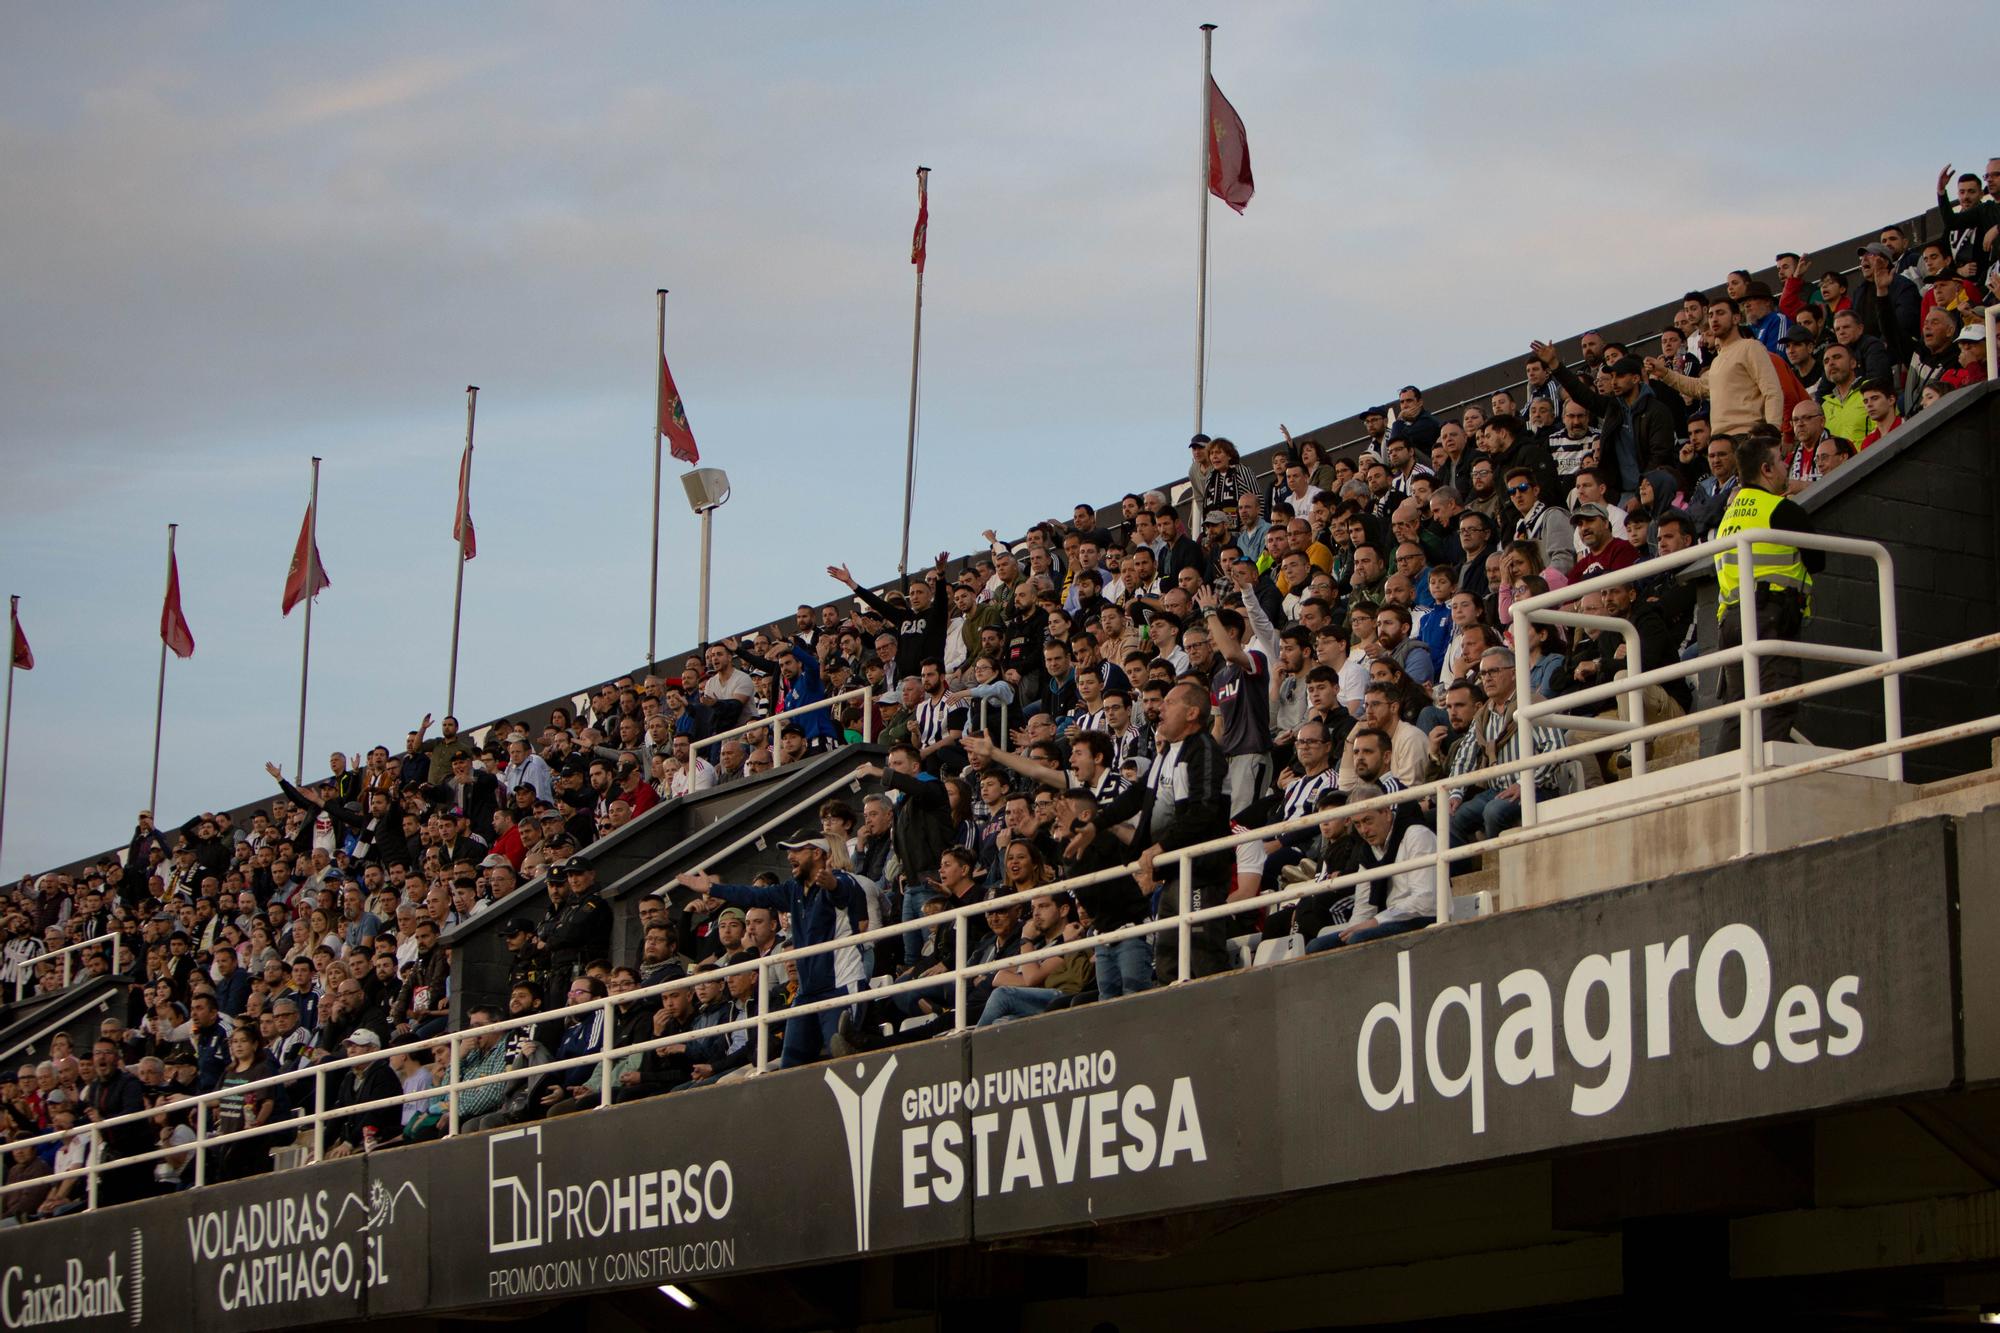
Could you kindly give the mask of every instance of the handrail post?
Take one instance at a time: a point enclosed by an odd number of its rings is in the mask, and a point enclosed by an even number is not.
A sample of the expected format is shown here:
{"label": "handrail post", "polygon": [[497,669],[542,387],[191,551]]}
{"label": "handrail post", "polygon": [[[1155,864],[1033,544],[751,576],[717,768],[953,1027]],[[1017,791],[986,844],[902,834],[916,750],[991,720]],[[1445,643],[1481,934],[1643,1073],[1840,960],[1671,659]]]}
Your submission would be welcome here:
{"label": "handrail post", "polygon": [[206,1126],[208,1102],[198,1100],[193,1104],[195,1132],[194,1148],[195,1156],[195,1173],[194,1186],[200,1187],[206,1184]]}
{"label": "handrail post", "polygon": [[324,1160],[324,1132],[327,1107],[324,1068],[317,1065],[314,1069],[314,1110],[312,1128],[312,1162],[317,1163]]}
{"label": "handrail post", "polygon": [[97,1124],[91,1123],[88,1129],[90,1142],[89,1155],[89,1169],[86,1179],[87,1196],[86,1211],[95,1211],[98,1207],[100,1174],[104,1147],[102,1137]]}
{"label": "handrail post", "polygon": [[756,1053],[756,1071],[760,1074],[767,1072],[769,1063],[769,1027],[766,1017],[767,975],[767,963],[763,955],[756,959],[756,1026],[755,1031]]}
{"label": "handrail post", "polygon": [[1435,888],[1435,913],[1433,927],[1447,925],[1450,920],[1451,893],[1449,884],[1448,855],[1450,844],[1450,802],[1448,793],[1440,790],[1435,797],[1435,840],[1438,848],[1434,858]]}
{"label": "handrail post", "polygon": [[[1877,571],[1880,634],[1879,645],[1885,660],[1894,661],[1899,653],[1892,563],[1886,549],[1874,552]],[[1902,739],[1901,673],[1890,673],[1883,676],[1885,741],[1893,743]],[[1890,780],[1900,782],[1904,779],[1904,753],[1897,751],[1887,757]],[[1989,331],[1993,320],[1993,308],[1989,307],[1987,314]],[[1995,352],[1989,340],[1988,351],[1989,359]]]}
{"label": "handrail post", "polygon": [[964,1030],[967,1025],[967,984],[965,970],[968,965],[967,927],[968,917],[959,917],[954,932],[954,973],[953,977],[954,995],[953,1007],[955,1032]]}
{"label": "handrail post", "polygon": [[1191,951],[1192,923],[1190,914],[1193,894],[1193,857],[1183,855],[1178,868],[1179,904],[1177,927],[1177,983],[1183,983],[1191,979]]}
{"label": "handrail post", "polygon": [[[1524,758],[1532,757],[1534,749],[1533,731],[1533,693],[1530,682],[1534,620],[1532,610],[1523,610],[1517,605],[1510,610],[1513,623],[1515,670],[1514,697],[1513,702],[1517,756]],[[1532,767],[1516,774],[1522,828],[1534,828],[1538,818],[1537,791]]]}
{"label": "handrail post", "polygon": [[63,986],[66,990],[72,983],[73,977],[72,965],[73,952],[67,949],[62,952]]}
{"label": "handrail post", "polygon": [[1743,696],[1738,703],[1739,759],[1740,771],[1738,813],[1739,855],[1747,856],[1755,849],[1754,817],[1755,789],[1749,781],[1760,770],[1762,757],[1761,711],[1758,706],[1762,695],[1760,643],[1756,618],[1757,591],[1752,543],[1747,536],[1737,542],[1739,638],[1744,655],[1742,664]]}
{"label": "handrail post", "polygon": [[864,744],[872,744],[874,740],[874,718],[873,699],[869,697],[868,692],[864,689],[860,692],[862,696],[862,738]]}
{"label": "handrail post", "polygon": [[600,1035],[599,1073],[600,1077],[599,1107],[610,1105],[614,1063],[612,1053],[614,1044],[613,1035],[615,1028],[612,999],[608,994],[600,1003],[601,1026]]}
{"label": "handrail post", "polygon": [[447,1091],[447,1137],[456,1137],[460,1131],[459,1085],[462,1075],[462,1053],[459,1033],[449,1034],[449,1081]]}

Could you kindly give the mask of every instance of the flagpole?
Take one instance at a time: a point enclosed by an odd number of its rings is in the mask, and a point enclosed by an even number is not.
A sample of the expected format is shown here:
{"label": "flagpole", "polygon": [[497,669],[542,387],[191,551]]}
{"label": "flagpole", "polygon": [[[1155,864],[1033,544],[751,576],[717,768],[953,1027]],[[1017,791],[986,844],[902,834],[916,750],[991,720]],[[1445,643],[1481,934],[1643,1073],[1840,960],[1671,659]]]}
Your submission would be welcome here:
{"label": "flagpole", "polygon": [[[168,647],[165,635],[162,631],[156,697],[155,732],[147,808],[157,819],[157,785],[160,759],[165,675]],[[167,592],[171,594],[173,582],[174,559],[177,524],[169,523],[168,530]]]}
{"label": "flagpole", "polygon": [[455,691],[458,660],[463,583],[466,559],[466,539],[471,527],[467,494],[469,487],[470,462],[473,444],[477,386],[467,386],[466,457],[459,492],[458,535],[458,555],[456,571],[446,714],[455,716]]}
{"label": "flagpole", "polygon": [[1217,25],[1202,24],[1202,65],[1199,200],[1199,256],[1197,282],[1197,359],[1194,402],[1194,431],[1197,435],[1203,431],[1205,376],[1205,349],[1208,267],[1208,232],[1210,161],[1212,139],[1210,98],[1212,35]]}
{"label": "flagpole", "polygon": [[305,577],[305,611],[303,635],[299,716],[294,780],[301,783],[305,780],[303,761],[305,742],[312,614],[319,574],[316,538],[317,512],[317,489],[321,459],[315,455],[311,460],[312,475],[307,526],[307,551]]}
{"label": "flagpole", "polygon": [[[913,501],[914,463],[918,410],[918,395],[923,299],[924,267],[917,264],[913,326],[912,356],[906,448],[905,492],[898,568],[899,578],[907,579],[909,543]],[[927,198],[927,179],[930,168],[919,166],[917,170],[921,197]]]}
{"label": "flagpole", "polygon": [[10,596],[10,628],[8,650],[8,665],[5,695],[4,722],[0,722],[0,846],[4,845],[5,800],[7,772],[11,745],[11,700],[16,667],[15,660],[19,642],[18,611],[19,596]]}
{"label": "flagpole", "polygon": [[664,307],[668,289],[656,289],[657,313],[656,388],[652,417],[653,484],[652,491],[652,525],[646,660],[649,670],[656,664],[657,593],[658,589],[662,468],[660,403],[664,390],[665,367],[664,352]]}

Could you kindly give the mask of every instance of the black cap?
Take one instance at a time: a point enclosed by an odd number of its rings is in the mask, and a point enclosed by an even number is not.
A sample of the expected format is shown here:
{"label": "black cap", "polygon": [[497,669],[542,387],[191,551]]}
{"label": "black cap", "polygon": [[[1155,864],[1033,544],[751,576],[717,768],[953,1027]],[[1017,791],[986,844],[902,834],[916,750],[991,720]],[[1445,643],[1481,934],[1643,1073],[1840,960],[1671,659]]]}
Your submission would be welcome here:
{"label": "black cap", "polygon": [[589,860],[580,855],[575,855],[562,862],[558,868],[567,873],[590,872],[594,873],[595,867]]}
{"label": "black cap", "polygon": [[532,933],[534,928],[530,922],[524,918],[517,917],[507,920],[502,927],[502,937],[510,937],[525,933]]}
{"label": "black cap", "polygon": [[1746,285],[1743,300],[1759,299],[1769,302],[1776,300],[1768,284],[1760,280],[1751,280]]}
{"label": "black cap", "polygon": [[1203,433],[1196,433],[1191,438],[1189,444],[1189,448],[1199,447],[1212,443],[1211,438]]}
{"label": "black cap", "polygon": [[1812,333],[1800,326],[1795,324],[1782,335],[1780,341],[1784,343],[1812,345],[1817,341]]}
{"label": "black cap", "polygon": [[1641,359],[1628,354],[1614,363],[1607,362],[1604,367],[1607,373],[1617,375],[1643,375],[1643,364]]}
{"label": "black cap", "polygon": [[1390,415],[1388,407],[1380,405],[1372,405],[1362,410],[1360,414],[1362,419],[1377,416],[1385,417]]}

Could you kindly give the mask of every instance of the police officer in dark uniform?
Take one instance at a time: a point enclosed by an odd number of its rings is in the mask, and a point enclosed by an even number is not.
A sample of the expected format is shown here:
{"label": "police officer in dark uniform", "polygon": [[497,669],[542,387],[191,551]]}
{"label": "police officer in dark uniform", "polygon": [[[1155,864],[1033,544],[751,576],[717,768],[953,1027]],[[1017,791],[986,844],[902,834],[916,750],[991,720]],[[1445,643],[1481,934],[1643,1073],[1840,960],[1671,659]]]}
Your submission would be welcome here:
{"label": "police officer in dark uniform", "polygon": [[549,977],[545,993],[552,995],[566,988],[587,962],[608,952],[613,923],[613,915],[596,890],[596,872],[594,866],[582,856],[573,856],[548,870],[552,904],[559,885],[564,898],[559,910],[553,909],[536,933],[549,952]]}
{"label": "police officer in dark uniform", "polygon": [[525,983],[534,986],[538,993],[545,992],[549,961],[547,952],[537,940],[534,925],[526,919],[517,917],[508,921],[502,928],[502,936],[512,956],[508,979],[508,990]]}

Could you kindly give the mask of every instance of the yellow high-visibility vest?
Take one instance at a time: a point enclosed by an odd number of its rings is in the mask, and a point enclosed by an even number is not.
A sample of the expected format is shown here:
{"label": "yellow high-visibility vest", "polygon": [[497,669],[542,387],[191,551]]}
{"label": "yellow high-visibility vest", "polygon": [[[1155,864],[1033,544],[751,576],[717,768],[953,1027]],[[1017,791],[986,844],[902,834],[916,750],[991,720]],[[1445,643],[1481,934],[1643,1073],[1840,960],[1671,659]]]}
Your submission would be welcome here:
{"label": "yellow high-visibility vest", "polygon": [[[1752,544],[1753,577],[1761,584],[1792,588],[1808,599],[1811,592],[1811,579],[1798,547],[1787,544],[1760,541]],[[1717,538],[1728,538],[1739,532],[1770,527],[1772,514],[1787,497],[1744,485],[1732,501],[1716,531]],[[1740,596],[1738,559],[1735,550],[1718,551],[1713,558],[1719,593],[1719,615],[1738,603]]]}

